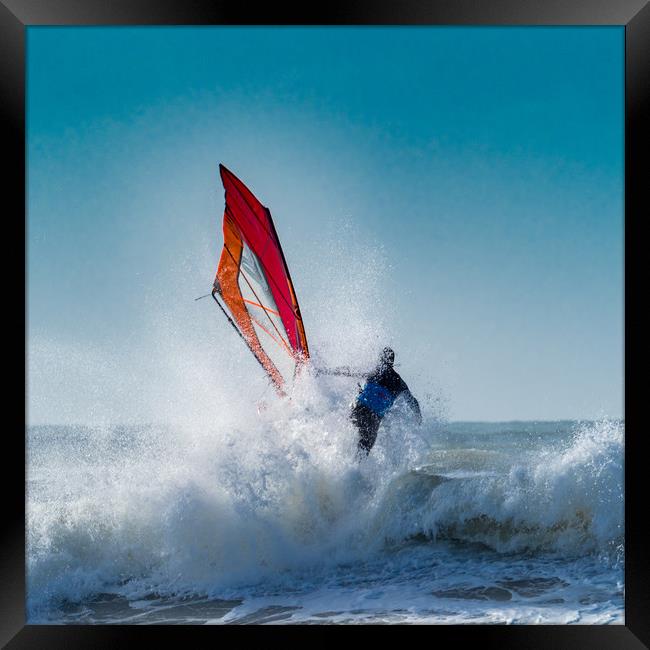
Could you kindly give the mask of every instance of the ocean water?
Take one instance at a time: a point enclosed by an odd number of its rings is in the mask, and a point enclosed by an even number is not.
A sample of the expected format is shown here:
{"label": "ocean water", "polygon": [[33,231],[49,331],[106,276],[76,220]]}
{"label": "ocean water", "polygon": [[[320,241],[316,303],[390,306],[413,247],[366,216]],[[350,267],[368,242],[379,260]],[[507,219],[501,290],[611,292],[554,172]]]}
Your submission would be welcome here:
{"label": "ocean water", "polygon": [[347,418],[347,404],[330,384],[306,375],[289,401],[270,400],[247,414],[224,415],[212,423],[114,426],[29,426],[27,440],[28,619],[30,623],[94,624],[248,624],[407,623],[624,624],[624,425],[621,421],[473,423],[447,422],[429,413],[419,428],[398,403],[383,425],[371,456],[360,463],[354,461],[355,433]]}

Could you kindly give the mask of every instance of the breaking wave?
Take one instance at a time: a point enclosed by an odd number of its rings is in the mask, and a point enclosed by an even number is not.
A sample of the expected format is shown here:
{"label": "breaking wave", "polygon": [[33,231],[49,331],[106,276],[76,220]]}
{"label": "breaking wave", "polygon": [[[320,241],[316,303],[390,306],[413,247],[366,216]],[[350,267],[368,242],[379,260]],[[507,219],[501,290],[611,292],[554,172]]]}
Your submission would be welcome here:
{"label": "breaking wave", "polygon": [[[534,453],[528,462],[521,459],[506,472],[475,470],[480,451],[437,450],[435,472],[427,465],[427,438],[434,441],[440,425],[430,421],[419,438],[396,419],[385,428],[372,456],[358,467],[354,461],[355,436],[342,407],[336,408],[309,377],[290,406],[278,404],[269,407],[244,429],[235,428],[189,436],[180,430],[120,428],[54,431],[50,428],[32,429],[30,443],[37,452],[32,464],[28,510],[28,584],[30,619],[53,602],[79,601],[92,594],[114,589],[132,598],[153,592],[164,595],[202,594],[217,595],[228,589],[268,579],[291,580],[291,572],[363,559],[419,537],[434,544],[441,539],[482,544],[501,553],[522,552],[560,552],[564,556],[598,554],[610,563],[622,561],[623,527],[623,426],[609,421],[578,427],[561,452]],[[443,472],[445,454],[450,456],[449,471]]]}

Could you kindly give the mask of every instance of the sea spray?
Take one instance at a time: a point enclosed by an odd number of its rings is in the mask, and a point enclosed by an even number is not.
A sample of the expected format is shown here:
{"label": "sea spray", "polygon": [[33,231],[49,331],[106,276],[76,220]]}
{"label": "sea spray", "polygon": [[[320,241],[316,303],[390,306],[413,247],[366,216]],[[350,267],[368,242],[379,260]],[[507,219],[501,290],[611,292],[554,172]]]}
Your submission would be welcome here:
{"label": "sea spray", "polygon": [[31,616],[59,601],[76,602],[108,590],[141,597],[152,591],[163,594],[220,594],[227,588],[276,580],[279,576],[349,562],[360,562],[422,534],[434,544],[447,540],[478,542],[501,553],[561,552],[562,557],[619,554],[622,538],[622,424],[608,421],[579,426],[556,452],[542,459],[537,448],[525,464],[520,456],[510,472],[457,477],[457,453],[449,477],[389,460],[387,440],[399,436],[408,445],[407,428],[388,427],[379,438],[377,455],[358,468],[353,461],[354,433],[337,409],[316,409],[320,396],[305,407],[294,406],[281,422],[274,411],[259,419],[256,428],[219,437],[213,431],[200,446],[186,446],[184,434],[156,429],[100,431],[71,430],[53,439],[49,430],[33,430],[29,441],[37,450],[64,446],[68,453],[53,456],[70,464],[70,472],[39,473],[28,507],[28,580]]}
{"label": "sea spray", "polygon": [[[383,423],[371,455],[360,463],[355,460],[357,434],[348,417],[356,380],[303,373],[286,400],[279,400],[248,350],[206,301],[190,301],[204,289],[196,286],[197,269],[182,262],[176,275],[178,285],[155,286],[146,300],[150,321],[147,341],[126,340],[119,350],[76,348],[37,338],[30,341],[29,367],[49,375],[77,376],[74,389],[36,395],[40,399],[60,402],[66,422],[78,414],[86,426],[29,426],[27,482],[28,619],[32,622],[67,620],[69,610],[82,617],[106,593],[129,600],[127,621],[144,602],[174,603],[180,598],[228,598],[267,603],[270,594],[295,608],[295,593],[324,590],[314,601],[326,610],[389,607],[393,621],[406,600],[413,603],[415,621],[432,617],[432,592],[474,594],[508,575],[515,582],[536,571],[558,586],[599,570],[603,561],[622,549],[623,423],[559,424],[555,427],[484,425],[462,428],[444,422],[445,396],[428,389],[436,382],[420,377],[432,396],[421,400],[426,422],[419,428],[399,401]],[[382,280],[387,260],[359,234],[348,230],[349,248],[321,244],[322,259],[292,263],[315,365],[347,365],[362,370],[370,368],[379,350],[395,336]],[[433,609],[441,621],[494,619],[493,612],[457,605],[447,609],[438,604]],[[605,577],[612,601],[602,608],[604,619],[619,617],[618,582],[623,579],[620,567]],[[547,621],[581,620],[573,604],[548,613]],[[589,596],[576,589],[555,596],[574,604]],[[416,591],[385,598],[381,594],[408,582]],[[312,291],[303,292],[301,284],[312,269]],[[564,556],[581,558],[568,566]],[[361,591],[349,599],[350,585]]]}

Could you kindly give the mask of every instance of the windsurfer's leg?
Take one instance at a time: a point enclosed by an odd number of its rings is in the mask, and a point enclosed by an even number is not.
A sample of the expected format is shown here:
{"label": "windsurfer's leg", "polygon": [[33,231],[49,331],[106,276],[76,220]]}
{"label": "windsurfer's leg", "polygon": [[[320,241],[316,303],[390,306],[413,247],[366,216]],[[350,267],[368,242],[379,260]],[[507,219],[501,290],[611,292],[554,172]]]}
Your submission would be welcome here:
{"label": "windsurfer's leg", "polygon": [[360,435],[358,443],[358,452],[366,455],[367,456],[374,445],[376,439],[377,433],[377,428],[370,426],[360,431]]}
{"label": "windsurfer's leg", "polygon": [[351,418],[359,430],[358,451],[358,455],[361,457],[367,456],[374,444],[376,439],[380,422],[380,418],[369,409],[362,405],[357,405],[353,410],[351,414]]}

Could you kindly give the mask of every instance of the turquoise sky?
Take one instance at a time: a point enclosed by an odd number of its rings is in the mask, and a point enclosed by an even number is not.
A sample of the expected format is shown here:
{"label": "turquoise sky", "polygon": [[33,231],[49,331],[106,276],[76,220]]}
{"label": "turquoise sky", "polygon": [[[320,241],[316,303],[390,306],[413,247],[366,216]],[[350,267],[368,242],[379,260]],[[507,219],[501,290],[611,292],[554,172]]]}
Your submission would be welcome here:
{"label": "turquoise sky", "polygon": [[75,28],[29,27],[27,43],[28,215],[27,227],[29,410],[32,423],[93,419],[83,397],[85,390],[98,403],[129,388],[130,402],[116,400],[114,411],[138,409],[137,386],[160,350],[153,319],[191,318],[197,347],[214,345],[215,314],[192,298],[209,291],[220,247],[219,222],[224,203],[217,168],[221,161],[244,180],[273,213],[296,286],[312,347],[328,351],[327,328],[342,336],[354,319],[318,311],[327,273],[357,276],[367,273],[359,261],[372,260],[373,289],[360,289],[361,319],[378,320],[396,350],[402,374],[416,394],[440,393],[453,419],[493,420],[616,417],[623,415],[623,224],[624,30],[618,27],[558,28],[373,27],[359,28]]}

